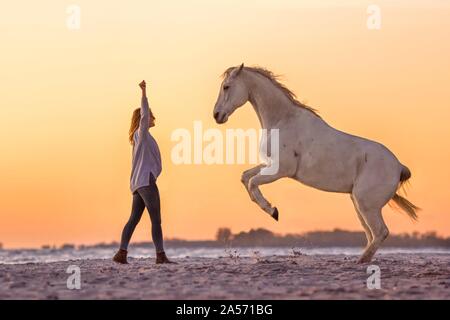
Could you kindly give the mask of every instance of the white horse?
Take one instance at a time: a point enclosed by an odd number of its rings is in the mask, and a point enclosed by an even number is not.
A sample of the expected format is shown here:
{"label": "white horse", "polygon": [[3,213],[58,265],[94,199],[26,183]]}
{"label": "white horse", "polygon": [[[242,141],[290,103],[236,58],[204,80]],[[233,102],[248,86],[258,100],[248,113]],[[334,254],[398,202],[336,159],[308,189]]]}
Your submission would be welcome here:
{"label": "white horse", "polygon": [[[217,123],[224,124],[234,111],[249,101],[255,109],[263,130],[279,129],[279,168],[276,174],[267,175],[260,171],[268,165],[262,164],[244,172],[241,180],[249,193],[251,199],[276,220],[278,220],[278,210],[267,201],[259,190],[260,185],[271,183],[281,178],[288,177],[307,185],[324,191],[350,194],[360,221],[367,237],[367,247],[358,262],[362,263],[369,262],[381,244],[387,237],[389,233],[382,216],[382,209],[391,199],[412,218],[417,219],[416,211],[420,209],[396,192],[411,176],[410,170],[399,162],[397,158],[382,144],[342,132],[331,127],[311,108],[297,101],[295,95],[281,83],[273,73],[265,69],[246,67],[242,63],[241,67],[232,67],[225,71],[218,99],[214,108],[214,117]],[[270,134],[266,143],[270,144]]]}

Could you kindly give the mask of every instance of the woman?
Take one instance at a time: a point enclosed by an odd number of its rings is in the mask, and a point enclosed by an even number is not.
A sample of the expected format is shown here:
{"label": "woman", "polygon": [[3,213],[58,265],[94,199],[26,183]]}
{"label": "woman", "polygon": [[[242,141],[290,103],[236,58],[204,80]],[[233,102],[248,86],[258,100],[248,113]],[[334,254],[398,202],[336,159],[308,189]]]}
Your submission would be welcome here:
{"label": "woman", "polygon": [[163,246],[163,238],[161,225],[160,204],[160,200],[159,193],[156,181],[162,169],[160,152],[156,142],[149,132],[149,128],[155,126],[155,118],[149,108],[146,92],[146,84],[143,80],[139,85],[142,91],[141,109],[136,109],[133,113],[129,136],[130,143],[133,145],[132,160],[132,169],[130,181],[130,186],[133,198],[131,217],[125,226],[122,233],[120,248],[112,260],[122,264],[127,264],[127,252],[129,243],[136,226],[139,222],[146,207],[150,215],[152,226],[152,235],[153,241],[156,251],[156,264],[168,263],[172,263],[165,254]]}

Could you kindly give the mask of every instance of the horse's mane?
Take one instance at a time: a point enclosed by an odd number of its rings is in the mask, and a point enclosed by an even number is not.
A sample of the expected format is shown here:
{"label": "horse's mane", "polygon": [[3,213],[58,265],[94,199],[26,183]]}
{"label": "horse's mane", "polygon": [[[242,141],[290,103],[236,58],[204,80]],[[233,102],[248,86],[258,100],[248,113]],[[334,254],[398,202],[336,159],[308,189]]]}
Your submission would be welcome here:
{"label": "horse's mane", "polygon": [[[284,84],[279,81],[280,76],[275,74],[269,70],[264,68],[255,66],[256,67],[244,67],[245,70],[251,71],[259,74],[263,76],[269,80],[289,98],[291,102],[297,106],[305,109],[311,112],[317,116],[320,117],[315,109],[311,107],[304,104],[297,100],[297,96],[288,88]],[[236,67],[230,67],[223,73],[222,77],[227,78]]]}

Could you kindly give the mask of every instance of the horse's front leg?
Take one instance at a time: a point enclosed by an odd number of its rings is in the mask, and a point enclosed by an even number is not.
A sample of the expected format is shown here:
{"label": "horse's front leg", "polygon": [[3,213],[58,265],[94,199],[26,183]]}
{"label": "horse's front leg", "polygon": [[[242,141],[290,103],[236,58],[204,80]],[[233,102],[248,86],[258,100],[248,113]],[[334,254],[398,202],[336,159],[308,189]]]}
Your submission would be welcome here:
{"label": "horse's front leg", "polygon": [[262,169],[267,166],[265,164],[261,164],[259,165],[243,172],[241,177],[241,181],[245,187],[247,191],[251,195],[248,187],[250,179],[259,173],[260,173],[261,169]]}
{"label": "horse's front leg", "polygon": [[278,222],[278,211],[276,207],[272,207],[270,203],[267,200],[262,194],[258,186],[273,182],[285,176],[285,175],[279,173],[271,175],[266,175],[259,173],[250,179],[248,184],[248,188],[251,199],[256,203],[266,212]]}

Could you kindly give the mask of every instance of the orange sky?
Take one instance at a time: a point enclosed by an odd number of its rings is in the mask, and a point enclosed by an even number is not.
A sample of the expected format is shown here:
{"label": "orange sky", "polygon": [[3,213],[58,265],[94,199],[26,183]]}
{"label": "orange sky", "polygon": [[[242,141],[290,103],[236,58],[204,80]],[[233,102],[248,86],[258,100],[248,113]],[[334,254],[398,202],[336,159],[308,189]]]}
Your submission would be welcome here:
{"label": "orange sky", "polygon": [[[311,230],[340,228],[362,230],[348,196],[326,193],[308,188],[294,181],[284,180],[262,188],[266,196],[280,211],[280,222],[275,223],[252,202],[240,182],[240,174],[251,165],[173,165],[169,153],[175,144],[169,138],[176,128],[192,128],[194,120],[202,120],[204,128],[260,128],[256,116],[249,104],[237,111],[225,126],[217,126],[211,114],[221,80],[219,76],[226,68],[244,62],[248,65],[261,65],[284,75],[286,84],[305,102],[319,110],[323,118],[339,129],[379,141],[387,145],[414,174],[408,198],[424,208],[417,223],[387,207],[384,216],[392,233],[435,230],[442,235],[450,236],[449,198],[450,174],[450,89],[450,4],[446,1],[321,1],[319,6],[315,0],[133,1],[112,3],[108,1],[44,1],[16,1],[2,4],[0,14],[1,57],[0,62],[0,128],[1,146],[0,169],[0,241],[7,247],[31,247],[47,244],[107,242],[117,240],[130,212],[131,196],[129,191],[130,151],[127,134],[131,112],[139,103],[137,83],[144,78],[148,81],[150,102],[157,117],[157,127],[151,131],[160,144],[164,169],[159,181],[162,200],[164,233],[169,238],[212,239],[218,227],[229,227],[235,232],[261,226],[280,233],[298,233]],[[81,30],[71,31],[66,28],[66,7],[73,3],[81,7]],[[381,30],[367,30],[367,5],[377,3],[382,11]],[[150,240],[149,218],[146,213],[132,240]]]}

